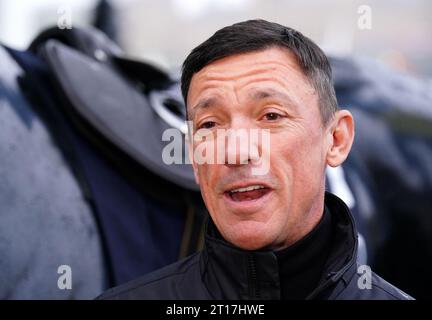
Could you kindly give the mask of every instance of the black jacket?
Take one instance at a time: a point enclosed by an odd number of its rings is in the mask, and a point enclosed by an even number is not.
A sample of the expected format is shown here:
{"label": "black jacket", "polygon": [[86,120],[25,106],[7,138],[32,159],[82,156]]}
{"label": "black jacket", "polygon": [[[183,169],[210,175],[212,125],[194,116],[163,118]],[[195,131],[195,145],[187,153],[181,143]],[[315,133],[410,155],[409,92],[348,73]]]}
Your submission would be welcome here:
{"label": "black jacket", "polygon": [[[101,295],[98,299],[281,299],[278,264],[275,252],[262,250],[252,251],[246,251],[235,247],[215,235],[214,226],[210,221],[207,229],[204,249],[184,259],[143,277],[110,290]],[[326,193],[325,203],[331,214],[336,226],[332,242],[332,247],[317,287],[309,295],[307,299],[411,299],[411,297],[371,272],[371,287],[367,287],[367,272],[357,265],[357,233],[353,219],[349,210],[343,201],[330,193]]]}

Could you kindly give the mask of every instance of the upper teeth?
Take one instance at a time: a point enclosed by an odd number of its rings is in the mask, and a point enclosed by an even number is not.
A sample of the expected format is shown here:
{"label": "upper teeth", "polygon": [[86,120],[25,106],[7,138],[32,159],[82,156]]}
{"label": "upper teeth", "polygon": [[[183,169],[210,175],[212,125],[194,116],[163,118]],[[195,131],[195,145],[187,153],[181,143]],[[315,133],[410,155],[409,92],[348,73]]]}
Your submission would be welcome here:
{"label": "upper teeth", "polygon": [[231,190],[230,192],[232,193],[241,192],[251,191],[253,190],[262,189],[265,187],[261,185],[253,185],[251,186],[245,187]]}

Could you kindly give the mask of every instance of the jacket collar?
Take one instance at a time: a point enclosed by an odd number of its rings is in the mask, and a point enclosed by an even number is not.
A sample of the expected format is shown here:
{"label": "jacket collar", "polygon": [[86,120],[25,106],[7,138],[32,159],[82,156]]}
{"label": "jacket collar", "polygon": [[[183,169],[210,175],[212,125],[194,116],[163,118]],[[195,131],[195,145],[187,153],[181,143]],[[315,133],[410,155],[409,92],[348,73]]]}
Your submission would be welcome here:
{"label": "jacket collar", "polygon": [[[279,269],[277,258],[274,252],[269,250],[261,250],[249,251],[238,248],[227,242],[222,238],[210,218],[206,232],[204,248],[200,263],[202,279],[212,297],[216,299],[280,299],[280,292]],[[335,232],[330,253],[324,268],[318,285],[306,299],[322,299],[330,296],[335,285],[340,281],[347,283],[355,271],[357,252],[357,233],[354,221],[350,211],[343,201],[334,195],[326,192],[325,197],[325,204],[332,215],[335,227]]]}

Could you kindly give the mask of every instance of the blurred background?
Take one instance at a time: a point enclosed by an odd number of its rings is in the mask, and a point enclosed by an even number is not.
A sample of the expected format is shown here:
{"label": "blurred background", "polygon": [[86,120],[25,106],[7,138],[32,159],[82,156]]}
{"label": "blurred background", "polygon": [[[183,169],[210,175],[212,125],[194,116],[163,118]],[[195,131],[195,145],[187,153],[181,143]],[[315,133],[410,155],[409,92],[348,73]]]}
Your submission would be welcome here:
{"label": "blurred background", "polygon": [[[178,68],[189,51],[207,38],[221,27],[240,21],[258,17],[283,24],[298,30],[312,39],[329,54],[338,55],[365,55],[381,61],[400,70],[426,77],[432,76],[432,63],[430,58],[432,51],[431,35],[432,31],[432,2],[424,0],[349,1],[279,0],[262,1],[258,0],[162,0],[158,1],[142,0],[113,0],[108,2],[114,16],[115,32],[116,40],[128,54],[155,62],[167,68]],[[50,0],[26,1],[0,0],[0,41],[15,48],[25,48],[40,31],[49,26],[56,25],[63,9],[69,8],[73,26],[85,26],[93,23],[98,0],[72,0],[68,1]],[[360,29],[357,22],[364,12],[358,10],[363,4],[371,8],[371,29]]]}
{"label": "blurred background", "polygon": [[178,78],[181,65],[190,50],[224,26],[252,18],[262,18],[297,29],[317,43],[331,59],[338,103],[352,112],[356,121],[356,139],[352,152],[343,167],[328,171],[327,188],[342,198],[352,209],[361,234],[360,259],[385,279],[417,298],[431,299],[432,235],[432,61],[432,2],[424,0],[403,1],[223,0],[69,0],[0,0],[0,299],[92,299],[107,289],[169,264],[202,248],[206,212],[190,168],[185,165],[166,166],[160,161],[162,131],[184,121],[184,105],[180,95]]}

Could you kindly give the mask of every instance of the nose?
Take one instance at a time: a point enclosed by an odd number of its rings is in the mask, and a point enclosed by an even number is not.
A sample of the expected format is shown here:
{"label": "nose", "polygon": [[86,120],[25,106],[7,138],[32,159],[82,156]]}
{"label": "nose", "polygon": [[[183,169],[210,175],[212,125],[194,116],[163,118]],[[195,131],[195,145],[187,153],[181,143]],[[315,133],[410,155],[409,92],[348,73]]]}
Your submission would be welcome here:
{"label": "nose", "polygon": [[252,126],[245,126],[245,122],[242,122],[237,125],[232,125],[225,133],[222,138],[225,144],[224,157],[225,165],[230,166],[240,166],[253,163],[259,160],[261,147],[259,136],[259,129],[255,128]]}

